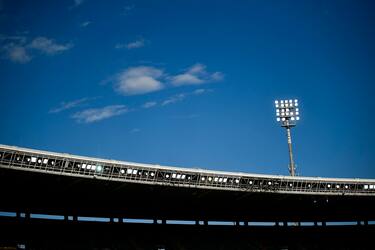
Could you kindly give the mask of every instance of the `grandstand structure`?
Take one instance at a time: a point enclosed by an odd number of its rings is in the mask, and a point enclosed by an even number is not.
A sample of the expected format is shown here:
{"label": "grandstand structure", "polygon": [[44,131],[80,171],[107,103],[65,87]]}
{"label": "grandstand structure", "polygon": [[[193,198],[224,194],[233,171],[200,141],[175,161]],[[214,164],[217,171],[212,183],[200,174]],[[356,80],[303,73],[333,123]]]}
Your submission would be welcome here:
{"label": "grandstand structure", "polygon": [[0,228],[7,228],[0,236],[0,249],[156,249],[160,250],[181,249],[367,249],[372,243],[372,236],[375,232],[375,180],[366,179],[330,178],[268,175],[163,166],[102,159],[9,146],[0,144]]}
{"label": "grandstand structure", "polygon": [[216,171],[191,168],[183,168],[109,160],[36,150],[4,145],[0,145],[0,189],[9,191],[3,193],[3,201],[0,205],[0,211],[15,211],[26,215],[34,213],[63,215],[66,219],[71,218],[75,219],[80,216],[92,216],[105,217],[122,222],[123,218],[140,219],[150,219],[162,224],[169,220],[179,220],[194,221],[198,224],[208,225],[210,221],[232,221],[236,224],[248,225],[252,222],[274,222],[278,225],[294,222],[312,222],[316,224],[325,222],[354,221],[360,224],[366,224],[370,221],[375,221],[374,207],[375,203],[375,180],[367,179],[330,178],[269,175]]}

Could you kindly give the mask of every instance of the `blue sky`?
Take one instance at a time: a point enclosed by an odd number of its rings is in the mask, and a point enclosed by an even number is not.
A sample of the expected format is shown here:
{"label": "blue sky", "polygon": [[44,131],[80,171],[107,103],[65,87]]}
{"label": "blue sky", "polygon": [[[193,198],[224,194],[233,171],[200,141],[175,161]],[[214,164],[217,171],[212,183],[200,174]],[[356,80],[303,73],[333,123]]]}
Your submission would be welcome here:
{"label": "blue sky", "polygon": [[0,0],[0,100],[1,108],[0,143],[46,150],[98,157],[166,165],[273,174],[287,174],[288,157],[285,131],[275,121],[274,100],[296,98],[300,100],[301,119],[292,132],[298,174],[309,176],[348,177],[375,178],[374,84],[375,76],[375,4],[371,1],[134,1],[111,1],[110,5],[103,1],[86,0],[66,1],[20,1]]}

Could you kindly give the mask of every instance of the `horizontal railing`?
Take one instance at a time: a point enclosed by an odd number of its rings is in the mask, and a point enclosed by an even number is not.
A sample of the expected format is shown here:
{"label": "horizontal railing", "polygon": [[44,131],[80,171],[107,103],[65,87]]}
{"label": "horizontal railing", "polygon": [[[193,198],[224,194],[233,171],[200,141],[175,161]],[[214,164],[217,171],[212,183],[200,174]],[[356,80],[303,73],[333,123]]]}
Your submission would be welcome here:
{"label": "horizontal railing", "polygon": [[110,160],[106,161],[74,156],[50,153],[41,153],[31,152],[27,150],[3,148],[0,147],[0,167],[37,172],[103,179],[111,181],[118,181],[176,186],[240,191],[255,192],[302,193],[310,194],[353,195],[375,195],[375,180],[345,179],[337,179],[325,180],[322,178],[312,178],[277,176],[256,175],[237,173],[229,173],[217,171],[211,171],[177,168],[171,168],[159,166],[153,166],[119,163]]}

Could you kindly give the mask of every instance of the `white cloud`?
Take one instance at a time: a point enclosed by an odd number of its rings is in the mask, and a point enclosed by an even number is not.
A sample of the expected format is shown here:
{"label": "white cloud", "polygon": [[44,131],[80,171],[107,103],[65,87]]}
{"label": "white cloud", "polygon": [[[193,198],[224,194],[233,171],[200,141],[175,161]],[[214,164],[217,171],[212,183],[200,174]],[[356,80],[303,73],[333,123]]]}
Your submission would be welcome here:
{"label": "white cloud", "polygon": [[163,75],[163,71],[154,67],[142,66],[136,67],[131,67],[125,70],[117,76],[115,84],[115,88],[118,93],[125,95],[135,95],[144,94],[160,90],[164,87],[163,83],[159,80]]}
{"label": "white cloud", "polygon": [[192,74],[186,73],[178,75],[177,75],[172,78],[172,83],[177,86],[183,85],[187,85],[200,84],[204,83],[204,81],[196,76]]}
{"label": "white cloud", "polygon": [[139,39],[135,41],[125,44],[116,44],[115,47],[117,49],[121,49],[126,48],[130,50],[130,49],[134,49],[144,47],[145,45],[145,41],[142,37],[141,39]]}
{"label": "white cloud", "polygon": [[153,101],[149,102],[147,102],[142,105],[142,108],[147,108],[145,109],[153,107],[157,105],[157,102]]}
{"label": "white cloud", "polygon": [[6,36],[0,34],[0,41],[1,45],[0,50],[2,57],[16,63],[26,63],[32,60],[33,56],[35,56],[33,52],[34,50],[38,50],[47,55],[54,55],[60,53],[69,49],[73,47],[72,43],[64,44],[57,44],[53,39],[49,39],[44,37],[38,37],[32,40],[32,42],[28,43],[28,38],[25,36]]}
{"label": "white cloud", "polygon": [[83,22],[79,25],[82,27],[86,27],[92,23],[91,21],[86,21],[84,22]]}
{"label": "white cloud", "polygon": [[206,66],[202,64],[198,63],[188,68],[184,73],[180,74],[170,77],[171,82],[174,86],[191,85],[198,85],[210,82],[213,82],[222,80],[224,76],[221,72],[217,72],[211,73],[206,71]]}
{"label": "white cloud", "polygon": [[133,42],[127,44],[127,48],[130,49],[139,48],[144,46],[145,44],[145,43],[144,39],[140,39],[138,40],[137,40]]}
{"label": "white cloud", "polygon": [[179,102],[185,99],[186,95],[187,94],[182,93],[180,94],[179,94],[169,97],[169,98],[162,102],[162,106],[167,106],[165,105],[173,104],[177,102]]}
{"label": "white cloud", "polygon": [[44,53],[44,54],[51,55],[57,54],[70,49],[74,46],[70,43],[64,44],[60,44],[56,43],[53,39],[49,39],[45,37],[37,37],[30,43],[28,47],[34,49],[38,50]]}
{"label": "white cloud", "polygon": [[185,93],[183,93],[177,94],[170,97],[165,100],[161,103],[162,106],[166,106],[167,105],[176,103],[184,100],[188,97],[193,96],[200,95],[213,91],[210,89],[197,89],[191,92]]}
{"label": "white cloud", "polygon": [[29,62],[32,58],[32,57],[28,52],[24,46],[12,44],[7,44],[1,49],[4,51],[5,55],[6,58],[13,62],[18,63],[25,63]]}
{"label": "white cloud", "polygon": [[135,128],[131,130],[130,129],[130,133],[137,133],[141,131],[139,128]]}
{"label": "white cloud", "polygon": [[196,89],[193,93],[193,94],[198,95],[204,94],[204,93],[208,91],[205,89]]}
{"label": "white cloud", "polygon": [[96,99],[97,98],[90,98],[84,97],[86,98],[83,98],[67,102],[61,102],[59,106],[59,107],[54,108],[49,111],[49,113],[57,113],[70,109],[81,106],[87,103],[88,101]]}
{"label": "white cloud", "polygon": [[89,123],[96,122],[116,116],[123,114],[127,112],[128,112],[128,108],[126,106],[122,105],[109,105],[111,106],[106,106],[102,108],[97,108],[87,109],[76,113],[71,117],[74,119],[78,122],[81,123]]}
{"label": "white cloud", "polygon": [[0,50],[3,58],[9,59],[11,61],[17,63],[25,63],[29,62],[32,58],[32,57],[25,47],[25,44],[27,40],[25,36],[8,36],[0,34],[0,42],[4,45],[2,45]]}

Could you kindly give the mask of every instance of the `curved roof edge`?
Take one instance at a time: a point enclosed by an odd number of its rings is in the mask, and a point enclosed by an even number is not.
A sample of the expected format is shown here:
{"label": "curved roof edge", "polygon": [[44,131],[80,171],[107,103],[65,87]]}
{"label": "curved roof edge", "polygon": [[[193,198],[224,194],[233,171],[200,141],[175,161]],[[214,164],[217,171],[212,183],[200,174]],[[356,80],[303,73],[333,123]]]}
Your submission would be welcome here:
{"label": "curved roof edge", "polygon": [[81,156],[65,153],[60,153],[48,151],[40,150],[8,145],[0,144],[0,149],[20,151],[25,152],[45,155],[48,156],[53,156],[88,161],[96,162],[105,164],[112,164],[127,165],[139,167],[143,167],[159,169],[163,169],[180,171],[193,172],[201,172],[207,174],[219,174],[237,176],[259,177],[268,178],[298,179],[299,180],[311,180],[332,181],[341,182],[339,181],[360,182],[368,182],[375,183],[375,179],[351,178],[333,178],[319,177],[291,176],[279,175],[257,174],[241,172],[234,172],[217,170],[213,170],[198,168],[193,168],[177,167],[154,164],[139,163],[109,159],[96,158],[94,157]]}

